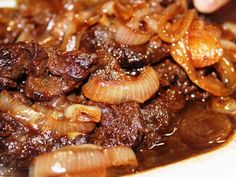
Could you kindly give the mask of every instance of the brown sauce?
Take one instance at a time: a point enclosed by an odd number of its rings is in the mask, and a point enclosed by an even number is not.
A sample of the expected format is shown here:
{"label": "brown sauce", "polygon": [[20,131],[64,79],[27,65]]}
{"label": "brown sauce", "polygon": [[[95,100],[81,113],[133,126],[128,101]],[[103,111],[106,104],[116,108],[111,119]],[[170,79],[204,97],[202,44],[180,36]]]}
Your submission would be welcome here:
{"label": "brown sauce", "polygon": [[[169,127],[163,133],[164,137],[162,141],[148,149],[140,147],[135,148],[136,155],[140,166],[136,168],[122,167],[109,169],[107,177],[113,177],[126,174],[137,173],[140,171],[145,171],[155,167],[158,167],[186,159],[213,150],[215,150],[230,140],[235,131],[235,122],[234,117],[227,115],[215,113],[209,109],[209,101],[204,102],[195,102],[197,103],[188,102],[187,106],[171,120]],[[232,1],[220,10],[208,16],[213,22],[220,23],[227,21],[232,21],[236,22],[236,12],[235,14],[236,1]],[[5,173],[10,176],[26,176],[27,172],[26,170],[7,173],[8,169],[6,169],[0,165],[0,174]],[[202,117],[202,121],[198,121],[195,116]],[[189,131],[188,130],[191,126],[195,127]]]}
{"label": "brown sauce", "polygon": [[[198,155],[212,151],[216,150],[222,146],[226,143],[230,142],[232,136],[235,132],[235,118],[225,115],[217,114],[220,116],[226,116],[229,122],[233,126],[227,138],[223,139],[217,143],[211,146],[208,142],[203,143],[197,147],[196,148],[195,140],[189,139],[194,141],[186,143],[181,136],[180,130],[181,128],[180,123],[185,119],[190,117],[188,116],[196,115],[196,113],[204,112],[208,110],[208,103],[199,102],[188,106],[188,108],[181,112],[173,121],[170,127],[170,132],[165,134],[166,138],[164,142],[158,144],[151,149],[142,149],[138,150],[136,154],[139,162],[139,166],[137,169],[127,168],[111,169],[108,177],[115,177],[117,174],[122,175],[135,172],[144,171],[154,168],[166,165],[190,158],[193,158]],[[206,125],[212,126],[212,122],[215,121],[211,121],[205,124],[202,124],[197,128],[200,132],[206,130]],[[210,111],[206,114],[210,117],[213,115],[218,116]],[[225,123],[224,126],[220,128],[224,128],[228,127]]]}

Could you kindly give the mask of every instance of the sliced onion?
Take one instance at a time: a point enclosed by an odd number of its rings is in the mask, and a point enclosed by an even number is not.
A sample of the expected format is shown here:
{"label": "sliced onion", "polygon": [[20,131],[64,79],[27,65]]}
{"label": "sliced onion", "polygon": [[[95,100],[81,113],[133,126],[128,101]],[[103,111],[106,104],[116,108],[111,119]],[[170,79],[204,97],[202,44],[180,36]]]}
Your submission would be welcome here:
{"label": "sliced onion", "polygon": [[101,118],[101,109],[99,107],[93,106],[87,106],[79,104],[73,104],[67,107],[66,108],[64,112],[65,117],[70,118],[77,119],[82,122],[100,122]]}
{"label": "sliced onion", "polygon": [[106,156],[111,164],[110,166],[119,166],[124,165],[137,166],[138,164],[135,154],[132,149],[128,148],[130,147],[120,146],[115,147],[106,149],[105,150],[104,152]]}
{"label": "sliced onion", "polygon": [[57,109],[57,110],[64,111],[65,108],[71,104],[69,99],[67,97],[63,96],[60,96],[56,98],[49,102],[48,103],[49,105]]}
{"label": "sliced onion", "polygon": [[37,111],[41,112],[45,114],[54,118],[55,119],[62,119],[64,117],[63,112],[59,111],[54,108],[52,108],[48,106],[43,105],[39,103],[35,103],[37,104],[33,104],[32,107],[34,109]]}
{"label": "sliced onion", "polygon": [[147,25],[148,30],[151,32],[156,33],[158,30],[158,20],[154,18],[156,17],[153,16],[145,16],[144,20]]}
{"label": "sliced onion", "polygon": [[189,10],[183,18],[178,27],[177,26],[175,31],[173,31],[166,29],[166,25],[168,21],[172,19],[177,14],[179,10],[179,6],[178,6],[175,4],[168,7],[161,18],[160,18],[159,22],[158,34],[161,39],[166,42],[172,43],[177,41],[181,39],[187,32],[196,14],[196,11],[194,10]]}
{"label": "sliced onion", "polygon": [[226,29],[230,30],[235,36],[236,38],[236,24],[231,22],[227,22],[223,24],[223,27]]}
{"label": "sliced onion", "polygon": [[227,49],[227,51],[231,52],[233,56],[233,60],[234,58],[233,62],[236,62],[236,43],[233,42],[228,40],[221,39],[220,42],[223,48],[226,49]]}
{"label": "sliced onion", "polygon": [[131,148],[125,147],[115,147],[107,149],[103,149],[102,147],[96,145],[88,144],[72,146],[63,147],[53,152],[48,153],[35,158],[29,169],[29,177],[38,177],[45,176],[43,177],[56,176],[68,176],[101,177],[106,177],[106,171],[107,167],[125,165],[130,165],[134,166],[138,165],[136,157],[134,153]]}
{"label": "sliced onion", "polygon": [[230,60],[226,57],[223,57],[220,61],[216,66],[216,69],[223,80],[228,82],[225,85],[221,82],[215,78],[210,76],[199,76],[190,60],[189,55],[186,48],[188,48],[187,47],[184,40],[185,39],[181,40],[176,43],[172,44],[171,50],[171,54],[173,58],[185,71],[188,75],[191,81],[197,85],[204,90],[216,96],[227,96],[231,94],[235,91],[236,87],[236,73],[233,65]]}
{"label": "sliced onion", "polygon": [[150,37],[150,35],[143,32],[132,29],[117,21],[115,24],[116,31],[115,34],[115,41],[121,44],[128,45],[140,45],[145,43],[149,41]]}
{"label": "sliced onion", "polygon": [[18,5],[17,0],[0,0],[0,8],[15,8],[16,9]]}
{"label": "sliced onion", "polygon": [[113,15],[114,13],[114,7],[115,1],[113,0],[109,1],[108,1],[103,4],[101,8],[101,12],[108,15]]}
{"label": "sliced onion", "polygon": [[0,111],[9,113],[15,118],[20,121],[24,123],[29,124],[35,129],[42,131],[50,131],[60,136],[66,135],[71,132],[89,133],[90,132],[95,128],[95,124],[93,123],[82,123],[77,120],[71,119],[56,119],[50,116],[36,110],[16,100],[6,91],[2,91],[0,95]]}
{"label": "sliced onion", "polygon": [[29,169],[29,177],[40,177],[44,176],[45,177],[63,175],[69,174],[70,175],[74,175],[89,176],[92,174],[90,173],[97,174],[93,177],[99,176],[97,177],[105,177],[107,164],[107,159],[104,154],[102,148],[97,148],[91,144],[92,147],[86,145],[82,145],[78,146],[69,146],[40,156],[35,159],[31,165]]}
{"label": "sliced onion", "polygon": [[141,73],[138,77],[132,77],[126,81],[105,81],[96,76],[90,79],[83,87],[83,94],[88,98],[94,101],[101,102],[103,102],[113,104],[118,104],[126,102],[134,101],[142,103],[149,99],[151,97],[156,93],[159,88],[159,78],[155,70],[151,67],[145,67]]}
{"label": "sliced onion", "polygon": [[217,38],[207,31],[199,31],[196,33],[192,34],[190,33],[188,41],[188,49],[191,56],[191,61],[194,66],[194,67],[199,68],[207,67],[216,63],[222,58],[223,54],[223,49],[220,44],[219,40]]}
{"label": "sliced onion", "polygon": [[213,98],[211,102],[211,109],[216,112],[227,114],[229,114],[236,115],[236,100],[232,98],[228,97],[215,97],[217,98]]}

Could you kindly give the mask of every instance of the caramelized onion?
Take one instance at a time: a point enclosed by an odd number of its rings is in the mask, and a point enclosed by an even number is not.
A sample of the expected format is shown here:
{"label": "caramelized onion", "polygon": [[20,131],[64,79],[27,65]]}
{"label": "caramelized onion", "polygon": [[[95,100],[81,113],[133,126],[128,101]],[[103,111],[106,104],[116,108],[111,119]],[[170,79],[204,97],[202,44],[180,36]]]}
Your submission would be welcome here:
{"label": "caramelized onion", "polygon": [[207,91],[216,96],[227,96],[231,94],[235,91],[236,87],[236,73],[233,65],[226,55],[217,63],[216,68],[223,81],[227,82],[224,84],[217,79],[211,76],[199,76],[190,60],[189,55],[186,48],[187,48],[184,40],[181,40],[176,43],[173,44],[171,48],[171,54],[173,58],[185,71],[188,75],[191,81],[197,85],[204,90]]}
{"label": "caramelized onion", "polygon": [[236,24],[231,22],[227,22],[223,24],[223,27],[226,29],[230,30],[235,36],[236,38]]}
{"label": "caramelized onion", "polygon": [[101,116],[101,109],[97,107],[93,106],[87,106],[79,104],[74,104],[67,107],[66,108],[64,112],[65,117],[70,118],[77,119],[81,121],[82,122],[100,122]]}
{"label": "caramelized onion", "polygon": [[179,10],[179,6],[175,4],[168,7],[167,8],[164,13],[162,17],[160,18],[158,26],[159,26],[158,31],[157,31],[159,36],[163,41],[171,43],[175,42],[181,39],[185,35],[189,28],[196,14],[195,10],[189,10],[183,18],[181,22],[179,23],[177,27],[175,26],[176,31],[175,29],[174,32],[171,26],[170,29],[166,29],[166,26],[169,20],[171,20],[177,14]]}
{"label": "caramelized onion", "polygon": [[37,104],[33,104],[32,107],[34,109],[37,111],[41,112],[56,119],[62,119],[64,116],[62,112],[58,110],[57,110],[54,108],[48,107],[50,106],[45,106],[39,103],[35,103]]}
{"label": "caramelized onion", "polygon": [[60,175],[73,174],[75,175],[78,174],[82,176],[87,176],[91,173],[96,174],[95,176],[101,177],[105,177],[106,170],[107,164],[107,160],[104,154],[102,149],[92,145],[88,146],[89,145],[81,145],[79,146],[71,146],[63,148],[47,154],[42,155],[36,158],[29,168],[29,176],[32,177],[43,177],[41,176],[47,177]]}
{"label": "caramelized onion", "polygon": [[[29,177],[38,177],[45,176],[43,177],[56,176],[78,176],[76,175],[82,176],[89,177],[87,176],[96,177],[105,177],[107,167],[125,165],[138,165],[137,160],[134,153],[131,148],[125,147],[115,147],[107,149],[103,149],[102,147],[96,145],[88,144],[83,144],[85,145],[71,146],[64,147],[53,152],[36,157],[33,162],[30,166],[29,171]],[[120,153],[121,157],[118,157]]]}
{"label": "caramelized onion", "polygon": [[94,77],[89,80],[83,87],[83,94],[88,98],[94,101],[101,102],[103,102],[113,104],[118,104],[131,101],[136,101],[142,103],[144,102],[154,95],[157,91],[159,87],[159,79],[157,74],[155,70],[151,67],[145,67],[141,73],[138,77],[132,77],[126,81],[109,81],[101,79],[97,76]]}
{"label": "caramelized onion", "polygon": [[122,146],[118,146],[116,147],[105,149],[105,151],[104,152],[106,156],[111,164],[111,166],[118,166],[125,165],[136,166],[138,165],[136,157],[134,152],[128,147]]}
{"label": "caramelized onion", "polygon": [[227,114],[236,115],[236,100],[232,98],[228,97],[215,97],[217,98],[213,98],[211,102],[211,109],[215,112]]}
{"label": "caramelized onion", "polygon": [[106,2],[102,5],[101,9],[102,13],[109,15],[113,15],[114,13],[114,7],[115,1],[111,0]]}
{"label": "caramelized onion", "polygon": [[210,33],[206,31],[198,31],[197,33],[191,34],[189,35],[188,42],[189,52],[191,56],[191,61],[194,66],[194,67],[199,68],[206,67],[214,64],[218,62],[221,58],[223,54],[223,49],[220,44],[217,38]]}
{"label": "caramelized onion", "polygon": [[22,122],[25,123],[29,124],[34,128],[38,130],[45,131],[50,131],[61,136],[66,135],[71,132],[89,133],[90,132],[95,128],[95,124],[93,123],[83,123],[75,119],[56,119],[50,116],[36,110],[16,100],[6,91],[2,91],[0,95],[0,109],[2,112],[6,112],[10,113],[13,117]]}
{"label": "caramelized onion", "polygon": [[17,8],[18,5],[17,0],[1,0],[0,3],[0,8]]}
{"label": "caramelized onion", "polygon": [[132,29],[117,21],[115,24],[116,31],[115,34],[115,41],[121,44],[128,45],[140,45],[146,43],[150,39],[150,35],[140,31],[133,29]]}

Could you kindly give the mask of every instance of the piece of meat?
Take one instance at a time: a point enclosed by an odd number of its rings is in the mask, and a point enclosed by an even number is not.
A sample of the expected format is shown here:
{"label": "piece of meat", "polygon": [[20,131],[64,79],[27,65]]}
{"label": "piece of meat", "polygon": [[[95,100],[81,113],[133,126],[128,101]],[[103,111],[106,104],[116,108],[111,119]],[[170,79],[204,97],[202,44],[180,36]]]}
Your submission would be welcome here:
{"label": "piece of meat", "polygon": [[158,44],[153,41],[151,41],[148,43],[144,45],[136,46],[132,46],[122,45],[115,42],[113,33],[108,29],[100,26],[97,26],[90,29],[82,36],[81,41],[81,48],[82,48],[89,51],[94,52],[97,50],[101,49],[109,53],[120,63],[121,67],[126,68],[138,68],[146,65],[151,63],[156,63],[169,56],[169,47],[168,45],[164,43]]}
{"label": "piece of meat", "polygon": [[142,118],[139,106],[137,103],[126,103],[118,105],[108,105],[101,103],[90,102],[89,104],[91,104],[100,107],[102,111],[102,119],[100,124],[96,129],[91,135],[91,136],[88,142],[98,144],[102,146],[113,146],[120,145],[132,147],[137,147],[140,143],[142,139],[143,135]]}
{"label": "piece of meat", "polygon": [[49,56],[47,63],[49,70],[54,75],[63,77],[66,80],[73,80],[77,82],[81,81],[88,76],[89,72],[96,63],[97,61],[97,56],[94,54],[86,52],[82,50],[73,51],[69,52],[64,52],[57,50],[56,51],[52,49],[48,50]]}
{"label": "piece of meat", "polygon": [[56,96],[67,92],[79,87],[81,83],[93,70],[93,66],[95,66],[97,61],[97,55],[82,51],[63,52],[52,48],[47,50],[37,43],[33,42],[26,43],[22,42],[15,44],[5,45],[0,48],[0,89],[7,89],[16,88],[17,86],[16,82],[24,76],[26,79],[24,89],[24,91],[27,97],[36,100],[44,101],[53,99]]}
{"label": "piece of meat", "polygon": [[43,101],[51,100],[57,96],[70,91],[74,89],[79,87],[84,79],[92,72],[95,65],[97,61],[97,57],[95,54],[91,54],[84,51],[80,51],[64,52],[52,48],[47,50],[49,56],[46,64],[48,71],[48,73],[44,75],[39,77],[35,77],[32,73],[26,80],[24,88],[24,91],[27,97],[34,100]]}
{"label": "piece of meat", "polygon": [[169,124],[171,119],[171,115],[167,107],[166,107],[164,102],[163,102],[159,99],[155,99],[155,100],[143,107],[141,111],[144,122],[144,137],[142,143],[142,147],[148,148],[152,148],[162,142],[162,135],[161,131],[165,131],[164,130]]}
{"label": "piece of meat", "polygon": [[87,143],[87,136],[83,135],[79,136],[72,140],[65,137],[54,137],[49,133],[44,133],[38,132],[34,130],[29,127],[24,125],[17,121],[11,116],[8,114],[0,113],[0,163],[12,168],[27,168],[33,158],[39,155],[53,150],[63,146],[74,144],[82,144]]}
{"label": "piece of meat", "polygon": [[160,47],[153,42],[149,42],[149,43],[144,45],[136,46],[117,45],[112,51],[113,56],[118,60],[122,68],[137,68],[142,67],[148,64],[151,64],[156,63],[169,56],[169,47],[168,45],[163,43]]}
{"label": "piece of meat", "polygon": [[46,70],[46,61],[48,57],[46,52],[40,45],[35,42],[26,43],[22,42],[19,43],[6,45],[5,45],[0,48],[0,71],[1,77],[8,78],[14,80],[15,80],[19,78],[24,74],[27,72],[37,76],[44,74]]}
{"label": "piece of meat", "polygon": [[0,90],[7,89],[15,89],[17,87],[17,83],[13,81],[10,79],[2,77],[0,77]]}
{"label": "piece of meat", "polygon": [[1,77],[7,78],[10,79],[15,80],[19,78],[25,73],[25,69],[28,65],[28,56],[24,49],[24,46],[26,46],[22,43],[17,43],[19,44],[8,45],[4,45],[4,46],[0,48],[0,73]]}
{"label": "piece of meat", "polygon": [[24,87],[24,92],[27,97],[34,100],[44,101],[51,100],[59,95],[64,94],[62,93],[67,92],[75,88],[76,83],[74,82],[70,85],[62,78],[54,76],[40,77],[36,78],[36,77],[29,76],[26,81]]}
{"label": "piece of meat", "polygon": [[207,92],[202,90],[190,81],[190,80],[187,75],[182,68],[170,59],[167,59],[162,62],[158,64],[154,67],[158,74],[160,79],[160,88],[166,88],[170,87],[175,86],[179,93],[184,95],[186,100],[190,101],[199,100],[206,100],[211,95]]}
{"label": "piece of meat", "polygon": [[144,137],[142,143],[142,147],[145,148],[152,148],[163,142],[164,138],[163,136],[168,129],[169,125],[171,124],[172,120],[176,115],[178,113],[185,107],[186,103],[184,95],[180,93],[177,87],[172,87],[165,90],[163,90],[158,93],[158,96],[148,103],[145,104],[141,110],[142,115],[144,124]]}

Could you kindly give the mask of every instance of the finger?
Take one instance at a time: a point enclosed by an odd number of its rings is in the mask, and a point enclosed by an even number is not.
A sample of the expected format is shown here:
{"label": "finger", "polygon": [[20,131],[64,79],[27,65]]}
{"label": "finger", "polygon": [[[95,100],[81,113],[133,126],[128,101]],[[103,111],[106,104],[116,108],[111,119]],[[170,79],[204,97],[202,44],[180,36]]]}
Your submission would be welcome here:
{"label": "finger", "polygon": [[199,11],[203,13],[211,13],[218,9],[229,1],[230,0],[193,0],[194,4],[194,5],[198,10]]}

